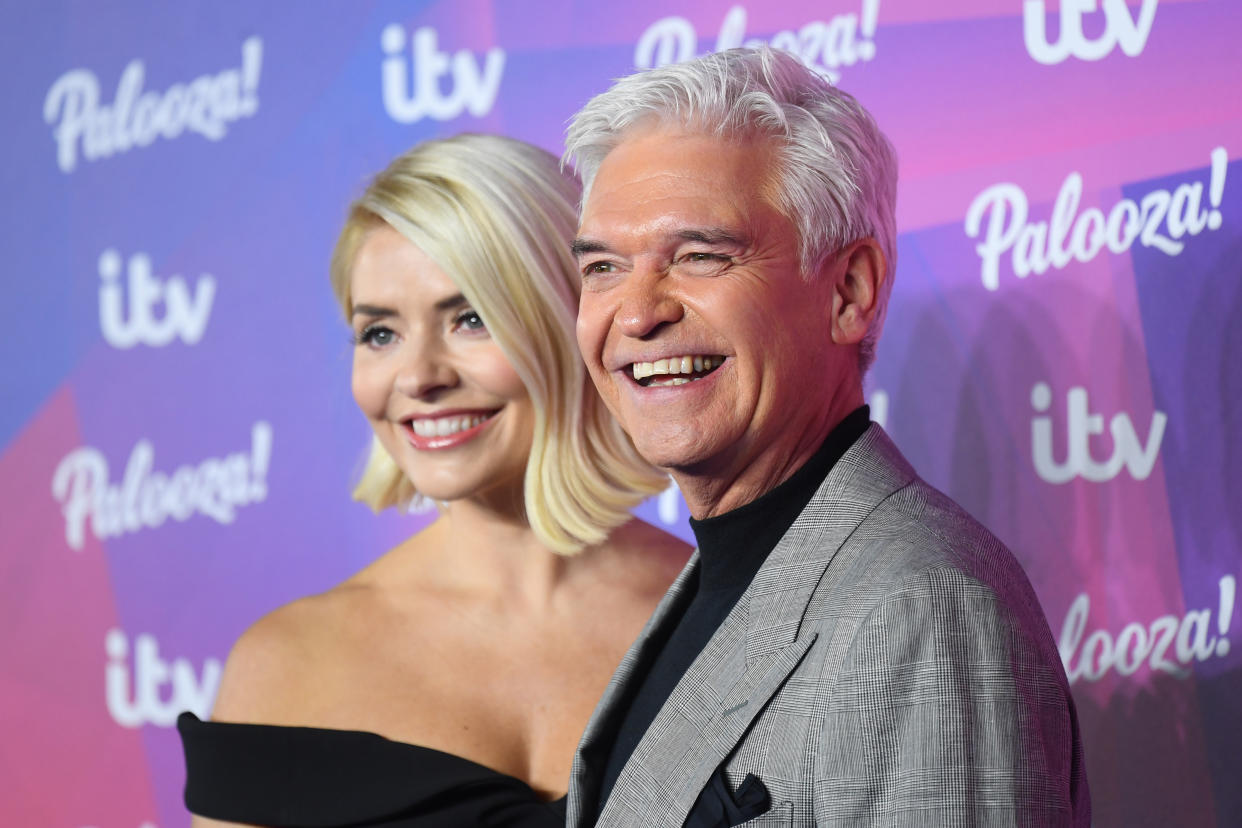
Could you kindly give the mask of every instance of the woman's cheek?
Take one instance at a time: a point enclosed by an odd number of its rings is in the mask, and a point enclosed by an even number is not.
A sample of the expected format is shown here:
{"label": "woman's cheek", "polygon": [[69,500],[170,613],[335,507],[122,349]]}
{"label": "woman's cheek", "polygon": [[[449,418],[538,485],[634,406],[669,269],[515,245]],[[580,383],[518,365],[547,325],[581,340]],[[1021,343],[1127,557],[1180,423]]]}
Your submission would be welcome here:
{"label": "woman's cheek", "polygon": [[386,406],[387,394],[383,387],[383,382],[376,365],[369,365],[365,359],[356,359],[353,368],[351,383],[354,398],[361,411],[370,418],[375,419],[382,417]]}

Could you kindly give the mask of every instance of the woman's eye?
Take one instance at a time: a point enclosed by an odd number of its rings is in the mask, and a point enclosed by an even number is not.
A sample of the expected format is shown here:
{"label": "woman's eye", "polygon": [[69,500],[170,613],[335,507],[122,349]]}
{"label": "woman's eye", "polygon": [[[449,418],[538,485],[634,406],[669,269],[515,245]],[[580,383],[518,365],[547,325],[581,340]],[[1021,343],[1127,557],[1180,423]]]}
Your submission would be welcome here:
{"label": "woman's eye", "polygon": [[455,328],[471,331],[478,330],[485,330],[486,326],[480,315],[476,312],[472,310],[467,310],[455,318]]}
{"label": "woman's eye", "polygon": [[363,329],[355,338],[356,344],[372,347],[384,347],[390,344],[394,341],[395,335],[391,329],[385,326],[379,325],[370,325]]}

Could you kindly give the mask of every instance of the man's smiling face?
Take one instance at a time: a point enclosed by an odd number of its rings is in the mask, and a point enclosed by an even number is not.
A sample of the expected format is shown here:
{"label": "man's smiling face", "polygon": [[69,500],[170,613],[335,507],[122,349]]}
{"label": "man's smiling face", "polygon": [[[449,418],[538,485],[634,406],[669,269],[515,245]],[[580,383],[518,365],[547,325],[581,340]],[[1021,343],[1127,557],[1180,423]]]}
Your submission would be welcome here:
{"label": "man's smiling face", "polygon": [[656,128],[629,134],[602,162],[585,205],[575,249],[584,282],[577,331],[582,354],[602,396],[644,457],[660,467],[728,482],[744,477],[747,469],[797,454],[804,436],[829,407],[849,356],[831,344],[830,321],[833,300],[831,279],[802,278],[796,227],[773,206],[774,171],[771,147],[766,141],[736,141],[673,129]]}

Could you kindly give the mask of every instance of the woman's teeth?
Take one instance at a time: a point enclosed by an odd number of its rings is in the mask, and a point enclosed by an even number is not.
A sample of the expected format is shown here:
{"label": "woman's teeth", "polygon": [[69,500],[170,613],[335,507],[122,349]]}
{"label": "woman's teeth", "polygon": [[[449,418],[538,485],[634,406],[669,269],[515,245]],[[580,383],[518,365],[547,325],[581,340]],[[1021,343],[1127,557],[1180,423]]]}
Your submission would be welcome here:
{"label": "woman's teeth", "polygon": [[422,437],[445,437],[475,427],[490,418],[493,413],[476,415],[463,415],[432,419],[425,418],[411,420],[411,427],[415,434]]}
{"label": "woman's teeth", "polygon": [[[652,362],[637,362],[632,365],[633,378],[645,386],[668,386],[681,385],[695,380],[718,367],[723,363],[725,357],[716,355],[706,356],[697,355],[663,359]],[[667,376],[667,379],[647,379],[655,376]]]}

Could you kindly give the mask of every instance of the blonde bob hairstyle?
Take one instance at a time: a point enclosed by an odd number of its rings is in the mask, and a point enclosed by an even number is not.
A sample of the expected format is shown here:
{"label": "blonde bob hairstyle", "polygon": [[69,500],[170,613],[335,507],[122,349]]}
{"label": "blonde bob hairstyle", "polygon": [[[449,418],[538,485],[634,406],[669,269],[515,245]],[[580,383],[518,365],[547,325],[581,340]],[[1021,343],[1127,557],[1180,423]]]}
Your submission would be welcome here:
{"label": "blonde bob hairstyle", "polygon": [[[535,408],[534,435],[523,482],[526,518],[539,539],[553,551],[567,555],[603,541],[612,529],[628,520],[631,507],[667,486],[667,478],[643,460],[602,403],[588,378],[576,344],[574,330],[580,284],[569,246],[576,229],[580,183],[550,153],[516,139],[470,134],[421,143],[394,160],[351,207],[331,260],[331,285],[348,321],[352,317],[351,269],[370,230],[385,222],[428,255],[454,282],[479,315],[525,385]],[[368,462],[352,495],[378,512],[390,506],[407,504],[419,494],[378,440],[373,438]]]}

